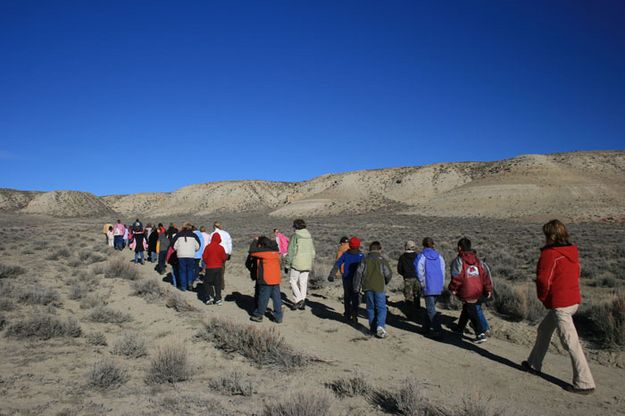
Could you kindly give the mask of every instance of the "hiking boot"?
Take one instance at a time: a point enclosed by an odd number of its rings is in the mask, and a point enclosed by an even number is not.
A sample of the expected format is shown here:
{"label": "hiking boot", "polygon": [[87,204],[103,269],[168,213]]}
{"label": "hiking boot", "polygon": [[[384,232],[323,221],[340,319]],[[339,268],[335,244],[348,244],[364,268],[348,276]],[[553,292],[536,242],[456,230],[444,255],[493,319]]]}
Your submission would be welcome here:
{"label": "hiking boot", "polygon": [[483,343],[487,341],[487,339],[484,333],[478,334],[474,342],[477,344],[479,344]]}
{"label": "hiking boot", "polygon": [[578,388],[572,385],[567,385],[563,388],[568,392],[583,395],[587,395],[592,394],[595,390],[595,388],[587,388],[589,389]]}
{"label": "hiking boot", "polygon": [[263,321],[263,317],[262,316],[252,315],[249,319],[254,322],[261,322]]}
{"label": "hiking boot", "polygon": [[305,300],[301,300],[303,301],[298,302],[298,309],[301,310],[305,310]]}
{"label": "hiking boot", "polygon": [[387,337],[388,335],[388,334],[384,328],[380,326],[381,327],[378,327],[375,334],[377,338],[381,338],[382,339]]}
{"label": "hiking boot", "polygon": [[531,374],[536,375],[540,375],[541,372],[539,370],[535,370],[528,361],[523,361],[521,364],[521,366],[522,370]]}
{"label": "hiking boot", "polygon": [[220,299],[216,301],[215,302],[214,304],[218,306],[222,306],[223,305],[223,301],[224,300]]}

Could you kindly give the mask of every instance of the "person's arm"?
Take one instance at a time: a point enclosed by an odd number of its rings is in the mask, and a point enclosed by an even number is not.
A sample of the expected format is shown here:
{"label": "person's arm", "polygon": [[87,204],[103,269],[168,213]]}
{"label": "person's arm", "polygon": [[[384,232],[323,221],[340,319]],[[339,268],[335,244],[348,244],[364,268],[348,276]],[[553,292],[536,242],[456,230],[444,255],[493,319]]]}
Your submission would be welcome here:
{"label": "person's arm", "polygon": [[425,256],[420,256],[418,257],[417,268],[417,275],[421,286],[425,288]]}
{"label": "person's arm", "polygon": [[462,260],[457,256],[452,262],[450,268],[451,280],[447,288],[455,295],[461,289],[462,283],[460,276],[462,269]]}
{"label": "person's arm", "polygon": [[294,235],[291,240],[289,244],[287,255],[285,258],[285,268],[290,269],[293,259],[297,253],[298,247],[298,240],[297,235]]}
{"label": "person's arm", "polygon": [[443,278],[443,283],[445,280],[446,270],[446,266],[445,261],[442,255],[439,254],[441,270],[441,274]]}
{"label": "person's arm", "polygon": [[399,257],[397,265],[397,272],[398,274],[403,276],[404,274],[404,266],[402,260],[404,256],[404,254],[403,254]]}
{"label": "person's arm", "polygon": [[328,281],[332,282],[335,280],[335,276],[340,268],[345,262],[345,253],[343,253],[335,263],[328,276]]}
{"label": "person's arm", "polygon": [[543,250],[540,255],[537,267],[536,280],[537,297],[542,303],[546,300],[549,294],[556,263],[553,255],[547,250]]}
{"label": "person's arm", "polygon": [[355,273],[354,272],[353,283],[353,292],[358,293],[361,291],[362,281],[362,277],[365,272],[365,260],[363,260],[359,265]]}
{"label": "person's arm", "polygon": [[382,273],[384,277],[385,282],[386,286],[391,281],[392,277],[392,271],[389,264],[386,260],[382,260],[381,269],[382,267]]}

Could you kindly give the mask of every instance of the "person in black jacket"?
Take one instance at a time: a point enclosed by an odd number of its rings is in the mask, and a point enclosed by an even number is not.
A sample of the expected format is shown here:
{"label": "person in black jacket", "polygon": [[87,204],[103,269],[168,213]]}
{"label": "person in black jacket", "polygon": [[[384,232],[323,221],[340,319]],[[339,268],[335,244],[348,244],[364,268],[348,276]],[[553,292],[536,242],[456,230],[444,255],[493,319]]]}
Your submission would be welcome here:
{"label": "person in black jacket", "polygon": [[398,258],[397,271],[404,279],[404,294],[407,305],[408,315],[414,312],[418,312],[420,308],[421,288],[417,276],[415,261],[418,254],[416,251],[416,243],[413,241],[407,241],[405,244],[405,252]]}
{"label": "person in black jacket", "polygon": [[154,263],[158,261],[158,255],[156,251],[158,239],[159,239],[159,232],[161,232],[157,229],[153,229],[151,233],[149,234],[147,242],[148,242],[148,257],[149,261]]}

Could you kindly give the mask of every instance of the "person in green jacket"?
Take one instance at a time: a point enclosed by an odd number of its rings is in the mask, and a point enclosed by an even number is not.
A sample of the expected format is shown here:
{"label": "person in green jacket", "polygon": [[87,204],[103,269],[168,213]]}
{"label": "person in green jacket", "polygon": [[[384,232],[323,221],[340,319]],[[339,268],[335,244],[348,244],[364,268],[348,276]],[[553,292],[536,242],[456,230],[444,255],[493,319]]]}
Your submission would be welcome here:
{"label": "person in green jacket", "polygon": [[369,252],[360,264],[357,269],[353,279],[353,289],[355,293],[359,293],[364,290],[368,318],[370,329],[370,334],[374,334],[379,338],[386,338],[388,334],[385,329],[385,323],[387,312],[385,288],[392,278],[392,272],[387,260],[382,254],[382,245],[377,241],[370,243]]}
{"label": "person in green jacket", "polygon": [[304,220],[300,219],[296,219],[293,224],[296,233],[291,237],[285,261],[285,271],[289,274],[289,278],[293,294],[293,303],[292,310],[304,310],[309,274],[312,269],[313,262],[315,257],[315,249],[312,237],[310,233],[306,228],[306,224]]}

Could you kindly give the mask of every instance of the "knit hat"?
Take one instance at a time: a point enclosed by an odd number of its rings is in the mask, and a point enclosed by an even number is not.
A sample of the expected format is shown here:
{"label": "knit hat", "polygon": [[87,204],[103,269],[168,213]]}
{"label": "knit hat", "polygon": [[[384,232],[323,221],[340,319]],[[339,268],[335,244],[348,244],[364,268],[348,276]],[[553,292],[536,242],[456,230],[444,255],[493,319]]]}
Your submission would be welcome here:
{"label": "knit hat", "polygon": [[416,248],[416,243],[414,241],[410,240],[408,240],[405,244],[405,250],[415,250]]}
{"label": "knit hat", "polygon": [[357,237],[352,237],[349,241],[349,245],[350,249],[356,249],[360,248],[361,242]]}

